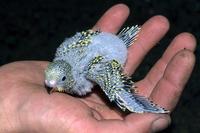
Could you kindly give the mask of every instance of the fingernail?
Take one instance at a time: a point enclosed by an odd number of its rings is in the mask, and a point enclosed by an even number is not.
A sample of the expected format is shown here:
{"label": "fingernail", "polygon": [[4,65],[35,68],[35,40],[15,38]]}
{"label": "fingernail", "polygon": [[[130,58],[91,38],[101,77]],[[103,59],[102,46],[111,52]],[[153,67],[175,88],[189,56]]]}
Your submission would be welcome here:
{"label": "fingernail", "polygon": [[152,132],[157,132],[162,130],[166,128],[167,128],[171,121],[170,117],[168,116],[164,117],[161,117],[157,119],[152,123],[152,128],[151,126]]}

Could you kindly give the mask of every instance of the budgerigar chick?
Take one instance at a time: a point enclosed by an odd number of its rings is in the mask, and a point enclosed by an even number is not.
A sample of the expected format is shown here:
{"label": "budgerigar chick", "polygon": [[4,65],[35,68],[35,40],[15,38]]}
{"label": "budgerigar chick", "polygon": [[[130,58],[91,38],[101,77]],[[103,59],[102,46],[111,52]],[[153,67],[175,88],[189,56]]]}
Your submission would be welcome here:
{"label": "budgerigar chick", "polygon": [[98,31],[89,30],[76,33],[75,35],[71,37],[66,39],[57,49],[54,60],[49,64],[45,71],[45,85],[49,88],[48,91],[53,92],[57,91],[60,92],[64,92],[81,96],[85,95],[90,92],[91,92],[94,85],[94,83],[98,84],[111,102],[116,103],[116,105],[124,111],[127,110],[131,112],[142,113],[146,112],[157,113],[168,113],[168,111],[158,106],[151,101],[144,97],[137,94],[131,89],[134,89],[134,84],[131,79],[131,78],[124,74],[123,73],[123,67],[126,61],[127,57],[127,48],[132,45],[137,37],[140,27],[136,25],[131,27],[124,28],[119,34],[115,35],[110,33]]}

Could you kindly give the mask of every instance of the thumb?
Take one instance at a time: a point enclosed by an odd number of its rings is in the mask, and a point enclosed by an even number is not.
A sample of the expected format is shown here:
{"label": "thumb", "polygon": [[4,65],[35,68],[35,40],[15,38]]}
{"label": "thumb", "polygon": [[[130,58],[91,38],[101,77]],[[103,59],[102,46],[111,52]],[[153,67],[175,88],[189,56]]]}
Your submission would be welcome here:
{"label": "thumb", "polygon": [[129,131],[135,132],[137,131],[138,133],[142,133],[157,132],[164,129],[170,124],[171,120],[169,115],[167,114],[153,114],[147,113],[145,114],[131,114],[127,116],[125,120],[127,123],[127,125],[129,129]]}

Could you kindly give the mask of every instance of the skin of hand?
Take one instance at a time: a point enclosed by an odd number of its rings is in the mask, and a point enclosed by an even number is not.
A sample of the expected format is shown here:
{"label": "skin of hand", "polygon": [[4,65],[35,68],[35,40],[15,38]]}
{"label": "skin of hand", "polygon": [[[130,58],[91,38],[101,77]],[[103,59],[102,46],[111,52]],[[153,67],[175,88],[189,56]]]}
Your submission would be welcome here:
{"label": "skin of hand", "polygon": [[[102,93],[98,91],[98,88],[94,88],[94,92],[85,97],[80,98],[61,93],[54,93],[50,95],[46,92],[44,85],[44,70],[49,62],[42,61],[21,61],[8,64],[0,67],[0,124],[1,122],[0,132],[64,132],[75,133],[79,132],[84,133],[93,133],[97,131],[100,133],[143,133],[156,132],[165,128],[170,124],[170,116],[167,114],[139,114],[133,113],[126,115],[124,115],[114,108],[110,106]],[[136,82],[140,94],[149,97],[158,104],[163,107],[172,111],[176,105],[183,89],[192,71],[195,61],[194,51],[196,46],[196,41],[192,34],[186,33],[181,33],[175,37],[161,57],[155,64],[145,78],[140,81]],[[134,72],[150,49],[157,44],[161,38],[165,35],[169,28],[168,20],[162,16],[154,16],[144,23],[138,38],[134,45],[129,48],[128,59],[125,68],[125,72],[130,75]],[[93,28],[94,30],[99,28],[103,31],[115,33],[118,31],[129,15],[129,10],[127,6],[122,4],[118,4],[110,8],[101,18]]]}

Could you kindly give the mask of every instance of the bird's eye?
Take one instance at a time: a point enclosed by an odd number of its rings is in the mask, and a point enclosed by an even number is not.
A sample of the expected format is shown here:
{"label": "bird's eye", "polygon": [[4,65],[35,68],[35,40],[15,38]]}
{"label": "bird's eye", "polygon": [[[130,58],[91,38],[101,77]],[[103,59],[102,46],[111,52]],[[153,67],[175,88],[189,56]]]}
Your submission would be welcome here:
{"label": "bird's eye", "polygon": [[66,77],[67,76],[63,76],[62,81],[65,81]]}

